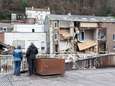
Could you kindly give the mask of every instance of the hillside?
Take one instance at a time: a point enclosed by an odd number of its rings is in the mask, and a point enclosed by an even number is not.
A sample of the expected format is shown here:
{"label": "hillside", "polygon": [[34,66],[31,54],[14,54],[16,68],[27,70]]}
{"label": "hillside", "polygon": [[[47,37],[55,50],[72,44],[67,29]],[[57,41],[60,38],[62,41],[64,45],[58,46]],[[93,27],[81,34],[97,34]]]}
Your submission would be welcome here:
{"label": "hillside", "polygon": [[115,4],[114,6],[115,0],[0,0],[0,19],[8,19],[10,15],[11,12],[24,12],[25,8],[25,7],[29,7],[33,6],[37,8],[46,8],[50,7],[51,11],[51,13],[58,14],[66,14],[71,12],[73,14],[89,15],[97,15],[102,16],[115,15]]}

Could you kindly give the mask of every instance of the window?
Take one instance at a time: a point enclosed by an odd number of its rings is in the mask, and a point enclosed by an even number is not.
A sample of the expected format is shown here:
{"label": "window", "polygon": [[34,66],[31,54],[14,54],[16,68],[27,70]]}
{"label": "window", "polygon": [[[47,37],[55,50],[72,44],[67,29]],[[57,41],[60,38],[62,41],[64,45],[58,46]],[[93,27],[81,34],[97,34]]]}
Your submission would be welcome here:
{"label": "window", "polygon": [[76,21],[74,21],[74,25],[75,27],[79,27],[80,25],[80,23]]}
{"label": "window", "polygon": [[57,27],[57,23],[55,23],[55,27]]}
{"label": "window", "polygon": [[55,45],[55,52],[58,52],[58,45]]}
{"label": "window", "polygon": [[54,23],[56,28],[57,26],[58,28],[59,22],[59,21],[58,21]]}
{"label": "window", "polygon": [[46,47],[41,47],[42,52],[45,48]]}
{"label": "window", "polygon": [[80,32],[79,38],[81,41],[85,40],[85,34],[82,30],[82,32]]}
{"label": "window", "polygon": [[115,34],[113,34],[113,41],[115,41]]}
{"label": "window", "polygon": [[4,28],[5,33],[6,32],[6,28]]}
{"label": "window", "polygon": [[3,27],[3,32],[6,32],[7,31],[7,27]]}
{"label": "window", "polygon": [[54,38],[57,39],[58,38],[58,34],[56,33],[55,32]]}
{"label": "window", "polygon": [[35,29],[32,29],[32,32],[35,32]]}

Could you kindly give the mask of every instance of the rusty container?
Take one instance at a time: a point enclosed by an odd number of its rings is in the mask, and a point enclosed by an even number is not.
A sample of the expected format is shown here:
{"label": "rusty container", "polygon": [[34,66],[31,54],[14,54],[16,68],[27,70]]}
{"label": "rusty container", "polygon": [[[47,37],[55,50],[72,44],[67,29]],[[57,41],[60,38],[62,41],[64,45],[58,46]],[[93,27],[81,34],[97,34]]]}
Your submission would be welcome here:
{"label": "rusty container", "polygon": [[108,56],[104,56],[99,59],[100,61],[99,60],[100,64],[99,67],[115,67],[115,56],[113,55],[106,55]]}
{"label": "rusty container", "polygon": [[63,59],[49,58],[40,58],[36,59],[36,73],[42,75],[49,75],[58,74],[62,74],[63,76],[64,72],[65,60]]}

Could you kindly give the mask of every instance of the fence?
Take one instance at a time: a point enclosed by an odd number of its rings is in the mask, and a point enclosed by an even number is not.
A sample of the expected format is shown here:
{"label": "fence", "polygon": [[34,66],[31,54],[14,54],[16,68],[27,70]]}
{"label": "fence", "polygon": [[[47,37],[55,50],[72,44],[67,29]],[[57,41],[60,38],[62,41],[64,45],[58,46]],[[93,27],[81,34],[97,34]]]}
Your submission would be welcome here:
{"label": "fence", "polygon": [[[9,74],[13,73],[14,67],[14,63],[12,55],[0,55],[0,74],[3,74],[1,75],[5,74]],[[27,62],[25,58],[24,56],[21,67],[21,71],[26,71],[27,69]]]}
{"label": "fence", "polygon": [[[103,65],[106,66],[115,66],[115,54],[105,54],[101,55],[97,54],[91,55],[93,54],[57,54],[59,55],[55,54],[42,54],[44,55],[39,55],[36,57],[41,58],[61,58],[65,59],[65,64],[71,63],[71,69],[83,69],[90,68],[103,67]],[[13,73],[14,68],[14,64],[12,55],[0,55],[0,74],[9,74]],[[26,71],[28,70],[27,63],[25,56],[24,56],[21,67],[21,71]]]}

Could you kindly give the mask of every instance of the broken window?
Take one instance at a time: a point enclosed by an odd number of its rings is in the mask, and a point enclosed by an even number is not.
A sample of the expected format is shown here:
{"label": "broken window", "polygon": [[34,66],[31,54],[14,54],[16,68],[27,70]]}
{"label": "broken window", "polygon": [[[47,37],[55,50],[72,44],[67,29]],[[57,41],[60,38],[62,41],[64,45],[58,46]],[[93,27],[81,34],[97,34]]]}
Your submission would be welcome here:
{"label": "broken window", "polygon": [[80,26],[80,22],[74,21],[74,27],[79,27]]}
{"label": "broken window", "polygon": [[55,45],[55,52],[58,52],[58,45]]}
{"label": "broken window", "polygon": [[85,40],[85,34],[83,30],[81,33],[80,31],[79,40],[81,40],[81,41]]}
{"label": "broken window", "polygon": [[98,39],[101,40],[105,40],[106,38],[106,30],[104,29],[100,29],[98,35]]}

